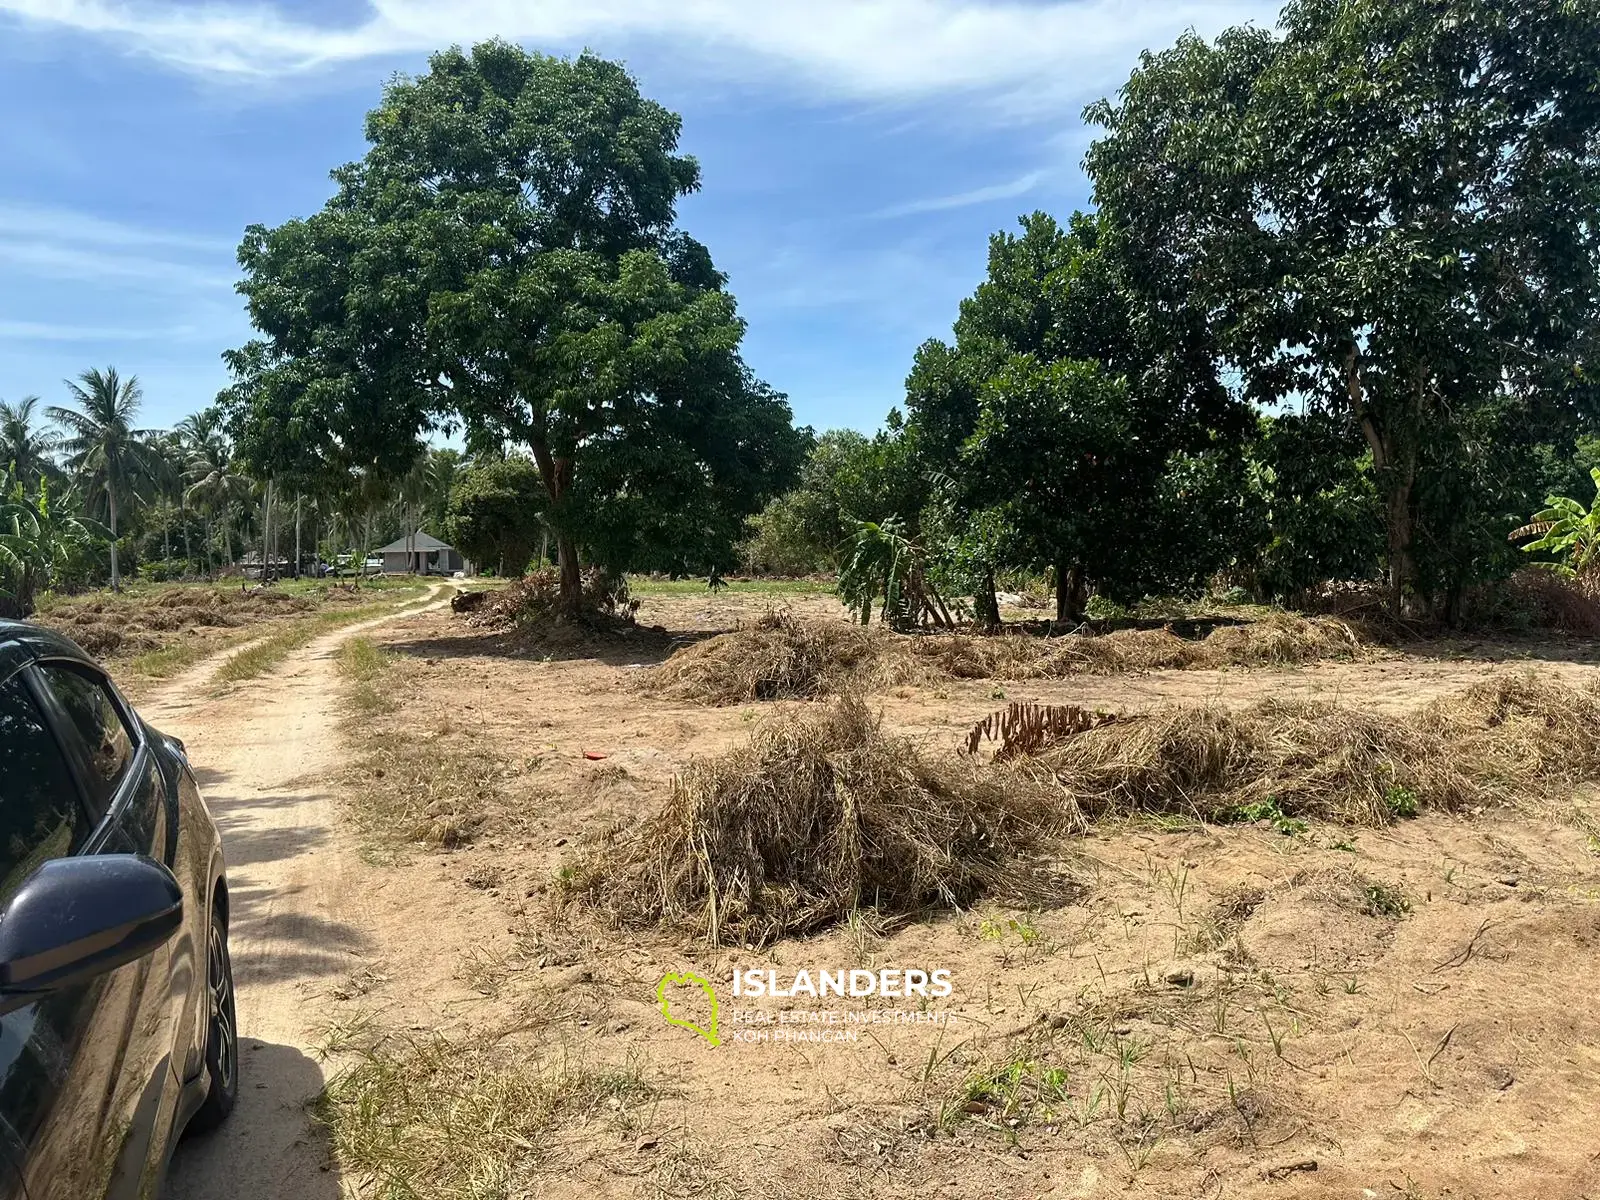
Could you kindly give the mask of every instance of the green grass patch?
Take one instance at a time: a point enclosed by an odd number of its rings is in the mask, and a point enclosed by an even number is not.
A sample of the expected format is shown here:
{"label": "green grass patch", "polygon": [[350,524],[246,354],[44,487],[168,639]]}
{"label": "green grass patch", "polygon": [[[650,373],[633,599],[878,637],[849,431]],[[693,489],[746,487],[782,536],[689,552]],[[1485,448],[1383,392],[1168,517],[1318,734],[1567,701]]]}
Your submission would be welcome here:
{"label": "green grass patch", "polygon": [[306,645],[322,634],[347,625],[397,612],[409,607],[424,592],[420,586],[414,584],[407,588],[393,590],[389,601],[341,610],[321,612],[292,621],[229,657],[214,676],[214,682],[223,685],[248,681],[268,673],[283,663],[290,654]]}
{"label": "green grass patch", "polygon": [[367,715],[383,712],[393,707],[383,684],[390,672],[394,657],[384,651],[368,638],[359,636],[348,639],[341,647],[338,660],[339,671],[352,685],[347,692],[347,701],[352,710]]}
{"label": "green grass patch", "polygon": [[186,638],[159,649],[142,654],[130,660],[123,669],[129,674],[152,679],[167,679],[175,676],[210,655],[219,653],[248,639],[252,631],[241,628],[225,638],[209,640],[198,638]]}

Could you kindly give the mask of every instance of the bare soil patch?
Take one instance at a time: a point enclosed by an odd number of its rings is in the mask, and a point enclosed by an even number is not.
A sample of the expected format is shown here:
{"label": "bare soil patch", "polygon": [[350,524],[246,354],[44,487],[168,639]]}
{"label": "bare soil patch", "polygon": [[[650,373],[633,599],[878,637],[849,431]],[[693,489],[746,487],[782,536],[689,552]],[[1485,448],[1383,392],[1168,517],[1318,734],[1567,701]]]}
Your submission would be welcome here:
{"label": "bare soil patch", "polygon": [[[388,658],[346,671],[347,734],[359,754],[345,799],[395,891],[424,880],[498,913],[463,941],[419,942],[410,961],[336,1003],[364,1065],[325,1101],[343,1181],[359,1195],[776,1196],[1581,1195],[1600,1187],[1592,1081],[1600,1060],[1600,982],[1582,968],[1600,936],[1600,814],[1590,787],[1595,669],[1578,643],[1462,642],[1336,661],[890,684],[868,706],[902,778],[973,770],[962,749],[972,724],[1014,700],[1150,715],[1203,709],[1209,730],[1245,729],[1251,791],[1215,803],[1277,802],[1218,825],[1208,804],[1124,805],[1096,817],[1059,851],[1082,889],[1045,907],[974,888],[940,904],[875,903],[864,877],[813,876],[795,854],[836,834],[861,776],[841,769],[856,742],[787,750],[781,738],[826,721],[827,702],[704,705],[642,688],[662,654],[646,649],[589,657],[539,652],[440,612],[371,636]],[[661,892],[694,878],[693,901],[740,895],[735,876],[695,868],[700,855],[761,870],[798,911],[829,914],[799,937],[733,921],[714,946],[702,922],[618,923],[613,912],[569,901],[598,861]],[[953,994],[926,1004],[951,1020],[889,1019],[918,1000],[731,996],[733,971],[948,970]],[[1132,746],[1132,729],[1161,730],[1158,717],[1079,732],[1040,759],[1055,775],[1171,765],[1171,745]],[[691,643],[763,618],[761,596],[647,596],[638,617]],[[1395,810],[1389,786],[1329,801],[1328,778],[1382,779],[1384,764],[1457,771],[1478,789],[1433,807],[1428,785],[1398,780],[1421,800],[1414,818]],[[655,991],[663,976],[690,970],[713,983],[722,1004],[721,1046],[662,1020]],[[361,1122],[392,1085],[416,1155],[404,1187],[374,1171],[382,1130]],[[751,779],[768,781],[781,835],[738,846]],[[491,1129],[493,1154],[469,1156],[440,1132],[447,1115],[458,1135]],[[415,982],[444,974],[477,998],[445,1004]],[[854,1041],[809,1040],[838,1012],[856,1015]],[[822,597],[793,603],[819,619],[838,619]],[[918,850],[882,844],[914,878]],[[414,921],[426,927],[431,892],[419,887]],[[1408,758],[1418,738],[1446,749]],[[450,1054],[427,1039],[447,1026]]]}

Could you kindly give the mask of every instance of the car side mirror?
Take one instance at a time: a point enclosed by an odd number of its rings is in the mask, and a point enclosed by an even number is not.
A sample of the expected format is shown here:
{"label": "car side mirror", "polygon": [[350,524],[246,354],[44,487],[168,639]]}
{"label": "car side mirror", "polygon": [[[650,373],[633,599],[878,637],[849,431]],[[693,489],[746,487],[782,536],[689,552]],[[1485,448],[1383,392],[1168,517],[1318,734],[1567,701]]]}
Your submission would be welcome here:
{"label": "car side mirror", "polygon": [[147,857],[135,855],[92,855],[47,861],[26,878],[0,916],[0,1012],[13,1010],[48,992],[80,984],[151,953],[166,943],[183,922],[183,895],[175,876],[165,866]]}

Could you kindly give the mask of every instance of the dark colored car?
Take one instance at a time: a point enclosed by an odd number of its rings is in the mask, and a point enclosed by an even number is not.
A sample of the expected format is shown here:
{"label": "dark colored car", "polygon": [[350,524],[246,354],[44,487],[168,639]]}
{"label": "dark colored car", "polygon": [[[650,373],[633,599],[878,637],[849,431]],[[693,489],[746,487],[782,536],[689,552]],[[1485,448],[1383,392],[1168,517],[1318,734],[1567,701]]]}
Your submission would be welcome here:
{"label": "dark colored car", "polygon": [[219,833],[201,797],[181,743],[145,725],[97,665],[68,640],[31,625],[0,620],[0,1196],[7,1200],[131,1200],[156,1196],[173,1146],[185,1129],[213,1127],[227,1116],[237,1096],[238,1056],[228,932],[228,898]]}

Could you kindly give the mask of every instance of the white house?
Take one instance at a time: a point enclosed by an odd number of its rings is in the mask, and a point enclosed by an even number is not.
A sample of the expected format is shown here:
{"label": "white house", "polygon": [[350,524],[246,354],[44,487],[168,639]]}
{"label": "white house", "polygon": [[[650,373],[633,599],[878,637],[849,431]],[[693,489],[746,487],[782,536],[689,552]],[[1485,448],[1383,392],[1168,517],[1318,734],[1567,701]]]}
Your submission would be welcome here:
{"label": "white house", "polygon": [[450,575],[465,568],[464,559],[454,548],[425,532],[417,531],[408,538],[404,537],[375,552],[382,557],[384,574],[431,574]]}

